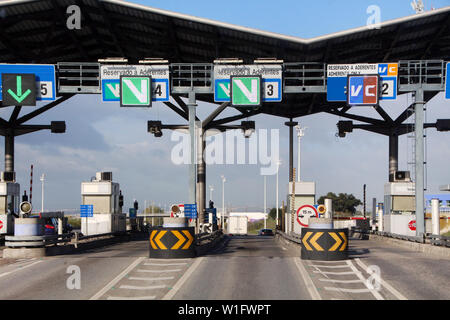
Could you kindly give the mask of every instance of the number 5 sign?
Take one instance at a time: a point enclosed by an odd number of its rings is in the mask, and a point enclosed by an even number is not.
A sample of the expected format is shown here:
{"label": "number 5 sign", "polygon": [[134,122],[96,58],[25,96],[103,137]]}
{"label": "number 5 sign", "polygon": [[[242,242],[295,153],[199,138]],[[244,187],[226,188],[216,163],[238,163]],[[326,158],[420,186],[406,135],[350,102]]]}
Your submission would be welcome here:
{"label": "number 5 sign", "polygon": [[312,217],[319,217],[317,210],[314,206],[310,205],[302,205],[297,211],[297,222],[303,227],[308,227],[309,218]]}

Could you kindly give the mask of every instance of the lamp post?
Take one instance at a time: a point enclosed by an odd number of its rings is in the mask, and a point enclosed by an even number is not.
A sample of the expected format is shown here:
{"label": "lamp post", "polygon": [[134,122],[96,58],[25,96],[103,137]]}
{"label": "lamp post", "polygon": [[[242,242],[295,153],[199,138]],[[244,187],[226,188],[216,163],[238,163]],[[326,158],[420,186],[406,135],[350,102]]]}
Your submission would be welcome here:
{"label": "lamp post", "polygon": [[44,210],[44,188],[45,174],[42,174],[40,178],[41,183],[42,181],[42,185],[41,202],[41,211],[43,214]]}
{"label": "lamp post", "polygon": [[279,224],[279,185],[278,180],[279,182],[278,176],[279,178],[279,167],[281,163],[281,160],[278,160],[277,163],[276,184],[276,226],[280,225]]}
{"label": "lamp post", "polygon": [[266,205],[266,180],[267,176],[265,174],[264,177],[264,229],[268,228],[267,227],[266,222],[266,210],[267,212]]}
{"label": "lamp post", "polygon": [[222,183],[222,214],[224,218],[225,214],[225,202],[224,189],[224,185],[226,181],[226,177],[225,179],[224,175],[221,175]]}
{"label": "lamp post", "polygon": [[301,154],[301,138],[305,135],[305,131],[307,127],[302,128],[300,125],[295,126],[295,127],[297,131],[298,141],[298,174],[297,181],[300,182],[301,180],[300,172]]}
{"label": "lamp post", "polygon": [[214,190],[214,186],[210,185],[209,187],[210,191],[210,199],[212,202],[212,193]]}

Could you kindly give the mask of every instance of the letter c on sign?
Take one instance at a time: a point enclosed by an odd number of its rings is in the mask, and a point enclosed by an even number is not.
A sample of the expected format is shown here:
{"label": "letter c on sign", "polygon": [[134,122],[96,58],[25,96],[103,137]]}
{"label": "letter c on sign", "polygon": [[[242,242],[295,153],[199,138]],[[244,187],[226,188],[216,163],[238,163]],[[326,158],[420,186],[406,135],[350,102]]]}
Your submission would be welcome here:
{"label": "letter c on sign", "polygon": [[365,92],[366,96],[374,97],[375,95],[375,93],[370,93],[371,89],[373,92],[373,89],[377,86],[373,85],[368,85],[367,87],[366,85]]}

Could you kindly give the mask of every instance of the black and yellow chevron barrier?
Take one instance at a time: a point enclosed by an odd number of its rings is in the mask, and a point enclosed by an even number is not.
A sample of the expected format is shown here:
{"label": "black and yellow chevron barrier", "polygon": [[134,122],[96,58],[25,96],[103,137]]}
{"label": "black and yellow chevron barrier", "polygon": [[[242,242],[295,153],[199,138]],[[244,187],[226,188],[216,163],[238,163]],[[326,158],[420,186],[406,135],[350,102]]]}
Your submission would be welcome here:
{"label": "black and yellow chevron barrier", "polygon": [[348,228],[340,229],[324,229],[302,228],[301,253],[301,259],[306,260],[322,260],[326,261],[343,260],[348,259]]}
{"label": "black and yellow chevron barrier", "polygon": [[196,256],[195,247],[195,242],[194,244],[195,234],[194,227],[181,227],[179,228],[158,228],[150,229],[150,239],[149,237],[150,244],[149,257],[152,258],[168,259],[185,258],[191,258]]}

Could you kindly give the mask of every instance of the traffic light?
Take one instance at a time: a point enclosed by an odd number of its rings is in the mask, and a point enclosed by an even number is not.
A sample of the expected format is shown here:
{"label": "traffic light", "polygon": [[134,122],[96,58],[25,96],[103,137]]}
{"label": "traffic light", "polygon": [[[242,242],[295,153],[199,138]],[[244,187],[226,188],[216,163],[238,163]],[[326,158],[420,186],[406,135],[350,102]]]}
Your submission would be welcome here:
{"label": "traffic light", "polygon": [[436,127],[437,131],[450,131],[450,119],[437,119],[436,122]]}
{"label": "traffic light", "polygon": [[135,200],[133,205],[135,210],[137,211],[138,209],[138,202],[139,201]]}
{"label": "traffic light", "polygon": [[346,133],[351,133],[353,130],[353,122],[351,121],[340,121],[337,123],[338,131],[338,136],[342,138],[346,137]]}
{"label": "traffic light", "polygon": [[119,200],[119,207],[123,207],[124,202],[124,198],[120,189]]}
{"label": "traffic light", "polygon": [[156,138],[157,137],[161,137],[162,135],[162,125],[161,121],[148,121],[148,132],[154,134]]}
{"label": "traffic light", "polygon": [[66,125],[65,121],[52,121],[51,124],[51,133],[65,133],[66,129]]}
{"label": "traffic light", "polygon": [[242,120],[241,125],[245,138],[249,138],[253,133],[255,130],[255,121],[243,121]]}

